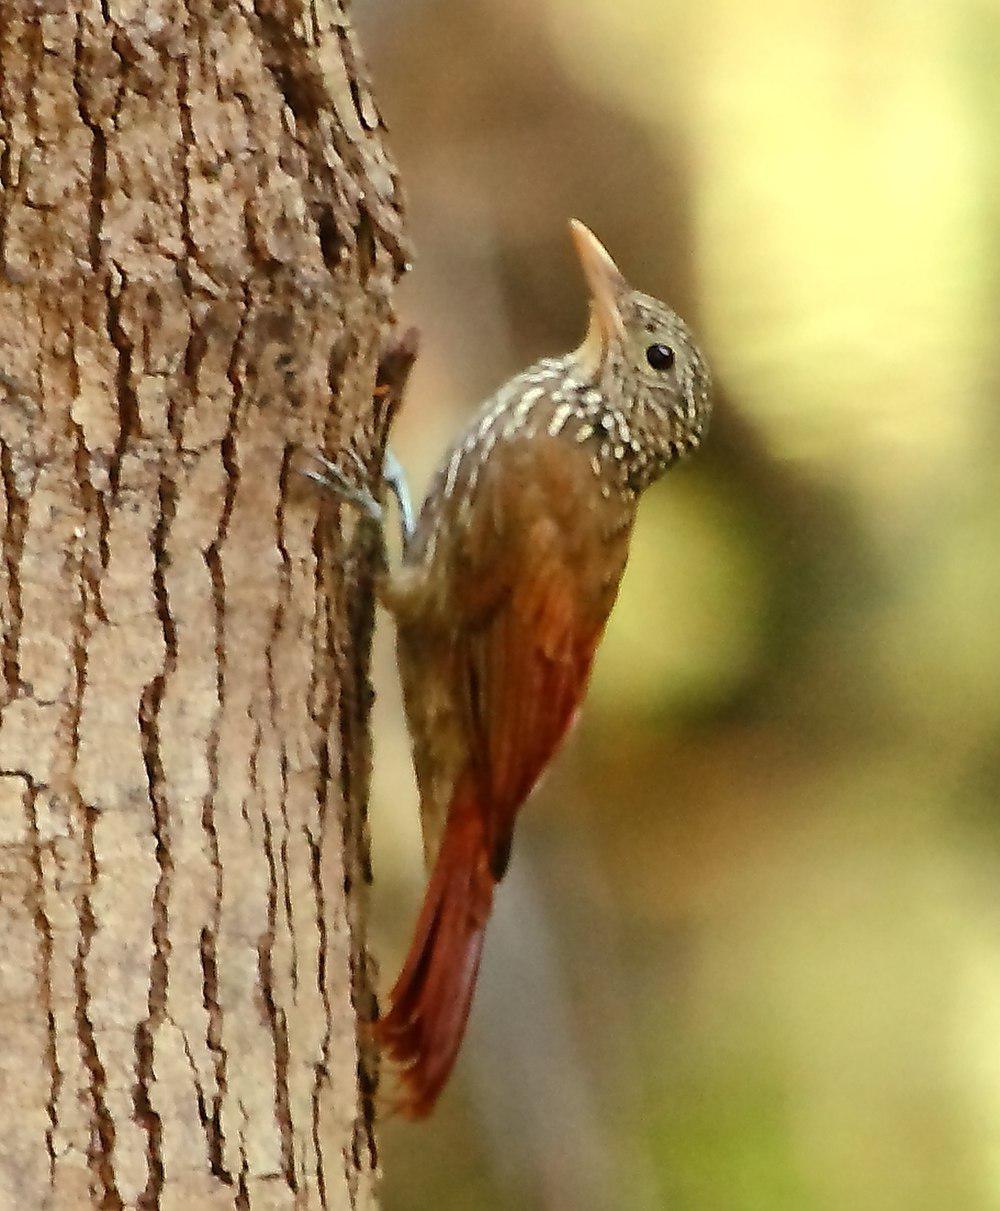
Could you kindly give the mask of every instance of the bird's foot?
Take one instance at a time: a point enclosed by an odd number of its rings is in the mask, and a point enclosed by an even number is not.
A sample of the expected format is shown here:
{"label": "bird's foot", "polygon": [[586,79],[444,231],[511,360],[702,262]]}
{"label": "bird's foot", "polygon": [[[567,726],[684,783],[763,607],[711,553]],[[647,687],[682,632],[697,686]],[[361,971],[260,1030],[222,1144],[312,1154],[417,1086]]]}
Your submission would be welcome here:
{"label": "bird's foot", "polygon": [[383,508],[363,482],[367,477],[367,470],[357,452],[349,448],[348,453],[359,473],[359,480],[355,481],[338,466],[316,450],[306,450],[307,455],[317,463],[321,469],[303,468],[300,473],[332,493],[342,501],[356,507],[381,525],[383,518]]}
{"label": "bird's foot", "polygon": [[[359,509],[381,526],[384,521],[384,508],[364,482],[368,479],[368,471],[362,459],[352,447],[346,451],[357,472],[357,478],[351,476],[316,450],[305,451],[318,465],[318,469],[304,468],[301,473],[343,501]],[[392,450],[387,448],[384,458],[382,474],[383,481],[392,493],[398,505],[402,544],[405,551],[414,531],[414,512],[404,469]]]}

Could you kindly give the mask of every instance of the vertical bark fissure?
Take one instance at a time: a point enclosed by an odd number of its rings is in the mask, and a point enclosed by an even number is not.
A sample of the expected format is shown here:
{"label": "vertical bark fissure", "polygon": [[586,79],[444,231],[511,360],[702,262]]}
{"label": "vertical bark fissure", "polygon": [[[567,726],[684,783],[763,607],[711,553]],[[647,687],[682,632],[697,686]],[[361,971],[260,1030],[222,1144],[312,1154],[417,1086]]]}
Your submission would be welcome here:
{"label": "vertical bark fissure", "polygon": [[[82,842],[87,870],[87,886],[79,894],[78,917],[80,936],[74,967],[77,1031],[84,1063],[89,1074],[96,1129],[88,1150],[88,1162],[103,1191],[103,1203],[112,1211],[124,1206],[117,1184],[112,1159],[116,1138],[115,1121],[106,1101],[107,1073],[99,1051],[90,1012],[91,991],[88,984],[87,965],[98,926],[89,892],[97,885],[99,873],[94,837],[96,809],[76,795],[78,820],[82,828]],[[78,13],[74,46],[73,80],[79,118],[91,135],[89,194],[89,257],[92,269],[103,288],[107,335],[118,356],[117,400],[119,413],[120,435],[111,474],[114,495],[117,490],[117,476],[128,435],[127,420],[139,407],[133,393],[129,399],[131,350],[125,341],[102,247],[105,199],[107,194],[107,137],[99,121],[90,113],[83,73],[83,13]],[[73,723],[75,760],[79,744],[79,729],[86,683],[87,654],[85,645],[78,652],[76,699]],[[99,511],[99,550],[102,568],[108,568],[111,505],[102,492],[95,493]]]}
{"label": "vertical bark fissure", "polygon": [[[12,151],[10,143],[6,141],[0,149],[0,274],[6,278],[10,276],[10,269],[7,258],[7,235],[12,199],[11,163]],[[0,98],[3,94],[2,76],[3,72],[3,61],[2,46],[4,41],[2,7],[0,5]],[[0,124],[5,130],[7,126],[6,116],[0,109]]]}
{"label": "vertical bark fissure", "polygon": [[91,140],[89,175],[88,215],[89,225],[88,254],[92,270],[98,270],[101,262],[101,236],[104,219],[104,201],[107,190],[107,142],[105,133],[99,122],[90,114],[83,78],[84,18],[82,12],[77,14],[74,44],[74,59],[73,82],[79,119],[89,132]]}
{"label": "vertical bark fissure", "polygon": [[136,1080],[134,1094],[135,1114],[147,1135],[148,1181],[139,1205],[152,1211],[159,1207],[164,1178],[162,1151],[162,1121],[150,1098],[155,1077],[154,1060],[154,1037],[165,1017],[171,944],[168,915],[173,861],[170,845],[169,805],[163,790],[165,783],[160,744],[160,711],[167,681],[175,669],[177,657],[177,637],[165,577],[167,562],[167,537],[176,509],[174,481],[164,473],[160,478],[158,493],[159,509],[153,533],[153,594],[164,645],[164,668],[149,682],[140,699],[139,724],[151,813],[157,876],[153,893],[151,938],[152,948],[146,1018],[135,1027]]}
{"label": "vertical bark fissure", "polygon": [[[73,960],[74,1018],[80,1055],[88,1078],[88,1090],[93,1108],[94,1128],[87,1149],[87,1162],[101,1199],[101,1206],[109,1211],[119,1211],[124,1205],[116,1182],[112,1160],[116,1136],[114,1120],[106,1100],[107,1074],[99,1053],[90,1012],[90,991],[88,985],[87,968],[97,924],[91,901],[91,891],[97,885],[98,867],[94,841],[96,810],[73,786],[68,795],[75,830],[82,853],[86,879],[76,895],[78,943]],[[73,684],[68,716],[70,768],[75,770],[80,752],[80,726],[87,680],[88,654],[92,630],[87,611],[87,592],[84,568],[81,562],[80,614],[73,632],[72,656],[73,666]]]}
{"label": "vertical bark fissure", "polygon": [[11,451],[6,442],[0,439],[0,479],[4,490],[6,513],[1,546],[6,573],[7,600],[4,620],[2,650],[2,663],[7,699],[15,697],[20,689],[19,645],[23,615],[21,603],[20,576],[19,570],[27,521],[27,504],[17,489]]}
{"label": "vertical bark fissure", "polygon": [[265,815],[265,843],[269,872],[269,927],[266,950],[262,950],[261,979],[267,991],[265,1003],[275,1043],[275,1108],[281,1134],[283,1168],[290,1187],[296,1189],[295,1163],[289,1090],[289,1050],[287,1026],[283,1009],[275,1003],[273,982],[271,978],[272,949],[277,928],[277,894],[280,880],[290,954],[291,993],[294,1002],[298,981],[298,965],[288,863],[289,820],[288,815],[288,753],[280,713],[280,704],[275,671],[275,646],[282,633],[290,585],[291,563],[285,537],[285,505],[288,489],[291,448],[286,444],[282,454],[275,514],[275,540],[280,559],[279,583],[271,629],[265,651],[271,733],[278,747],[280,791],[281,836],[276,858],[270,822]]}
{"label": "vertical bark fissure", "polygon": [[[352,884],[352,866],[356,869],[363,886],[372,882],[367,827],[367,794],[371,757],[369,722],[374,693],[369,674],[370,655],[374,628],[374,594],[373,571],[377,544],[371,527],[362,519],[356,537],[357,547],[350,574],[341,581],[340,610],[346,621],[348,644],[341,666],[340,683],[351,691],[340,695],[338,721],[341,743],[340,778],[346,809],[342,817],[343,849],[350,857],[344,868],[344,893],[350,927],[351,1002],[359,1019],[365,1023],[374,1019],[376,1006],[359,904],[365,889]],[[355,1121],[352,1137],[353,1171],[361,1171],[364,1158],[373,1169],[377,1163],[374,1098],[377,1087],[373,1055],[363,1046],[359,1046],[357,1064],[360,1112]]]}
{"label": "vertical bark fissure", "polygon": [[288,1079],[289,1061],[289,1048],[286,1017],[283,1008],[275,1001],[275,982],[273,966],[273,950],[277,926],[277,874],[271,824],[265,809],[262,813],[265,852],[268,869],[267,912],[267,930],[258,943],[258,981],[273,1043],[275,1084],[274,1091],[274,1110],[280,1133],[282,1168],[285,1180],[293,1192],[298,1189],[295,1169]]}
{"label": "vertical bark fissure", "polygon": [[[102,494],[94,487],[88,472],[88,454],[83,429],[74,419],[71,410],[67,412],[67,425],[72,443],[73,477],[83,517],[85,535],[93,519],[97,524],[98,535],[105,534],[107,519]],[[97,620],[103,623],[109,622],[103,606],[99,569],[103,555],[99,541],[96,557],[90,544],[82,544],[78,568],[80,580],[80,615],[78,629],[89,640],[88,608]],[[76,348],[76,327],[72,322],[67,325],[68,352],[71,375],[71,398],[77,399],[81,391]],[[78,738],[74,727],[73,735],[74,757]]]}
{"label": "vertical bark fissure", "polygon": [[[106,296],[105,307],[109,305],[108,288],[106,280],[107,269],[103,266],[102,238],[105,199],[107,194],[107,137],[99,121],[91,114],[84,81],[83,55],[84,41],[84,17],[82,12],[77,14],[74,42],[73,84],[79,120],[90,135],[90,153],[88,191],[88,255],[91,268],[99,281],[104,280]],[[106,569],[109,558],[108,537],[110,525],[110,507],[104,493],[95,491],[91,493],[98,520],[98,547],[101,566]],[[80,482],[89,482],[89,477],[84,475]]]}
{"label": "vertical bark fissure", "polygon": [[200,930],[199,953],[202,975],[203,1004],[206,1014],[205,1044],[213,1064],[215,1083],[207,1139],[210,1168],[213,1174],[227,1181],[233,1180],[224,1163],[224,1138],[221,1120],[222,1104],[227,1091],[227,1056],[222,1033],[222,1013],[218,983],[218,939],[222,909],[223,879],[220,849],[214,806],[219,786],[219,752],[221,719],[224,699],[225,651],[223,640],[223,621],[224,585],[217,547],[223,536],[221,529],[217,539],[206,551],[204,556],[213,589],[217,708],[208,738],[206,756],[209,785],[202,804],[201,821],[213,874],[212,899],[209,922]]}
{"label": "vertical bark fissure", "polygon": [[[102,1208],[117,1211],[124,1206],[116,1184],[111,1157],[115,1141],[115,1125],[105,1099],[107,1076],[98,1051],[89,1011],[90,997],[87,980],[87,964],[97,927],[89,895],[97,880],[97,860],[94,845],[95,810],[72,786],[67,797],[84,865],[84,884],[75,895],[78,935],[78,945],[72,961],[72,981],[74,993],[74,1020],[80,1056],[88,1077],[88,1091],[94,1112],[94,1129],[87,1145],[87,1161],[95,1187],[100,1193]],[[72,632],[73,685],[68,711],[69,769],[76,769],[80,750],[80,729],[87,678],[88,654],[92,629],[87,609],[87,583],[81,563],[80,614]],[[53,1108],[57,1105],[55,1089],[52,1093]]]}
{"label": "vertical bark fissure", "polygon": [[[177,101],[181,136],[177,150],[178,174],[180,184],[179,207],[183,255],[178,262],[178,276],[185,296],[190,325],[184,360],[184,373],[188,406],[197,398],[197,366],[207,347],[207,342],[193,314],[193,292],[190,268],[192,262],[197,263],[197,246],[191,229],[191,182],[189,160],[194,144],[194,136],[189,101],[189,70],[186,58],[181,57],[177,65]],[[178,395],[173,394],[168,404],[167,427],[174,440],[176,450],[180,450],[183,419],[178,413]],[[190,22],[186,28],[190,30],[194,24]]]}
{"label": "vertical bark fissure", "polygon": [[[206,1104],[202,1121],[205,1126],[210,1173],[227,1184],[232,1184],[233,1178],[224,1162],[224,1137],[221,1120],[222,1103],[227,1091],[227,1058],[222,1038],[222,1023],[218,981],[216,940],[207,926],[200,931],[199,952],[202,974],[203,1004],[206,1011],[206,1046],[213,1062],[215,1085],[210,1115]],[[213,856],[217,863],[218,857],[216,842],[216,851]]]}
{"label": "vertical bark fissure", "polygon": [[[128,283],[124,272],[120,266],[111,261],[105,271],[106,325],[108,338],[117,355],[117,369],[115,381],[115,395],[118,417],[118,434],[112,454],[108,472],[109,486],[109,515],[117,503],[122,465],[130,438],[140,433],[140,409],[133,376],[134,345],[122,320],[122,301],[128,288]],[[107,535],[105,535],[105,551],[107,551]]]}
{"label": "vertical bark fissure", "polygon": [[[180,185],[179,201],[181,234],[184,248],[184,256],[177,266],[189,301],[192,293],[190,261],[204,270],[200,263],[198,246],[193,234],[191,222],[191,186],[190,157],[196,145],[195,140],[189,95],[190,91],[190,71],[187,58],[182,56],[177,62],[177,97],[179,122],[181,137],[178,150],[179,177]],[[184,11],[189,19],[185,28],[188,33],[196,28],[194,15],[189,8]],[[200,30],[195,37],[192,53],[200,54]]]}
{"label": "vertical bark fissure", "polygon": [[247,1116],[242,1101],[239,1105],[241,1121],[238,1133],[238,1146],[240,1165],[237,1181],[237,1191],[234,1203],[234,1211],[251,1211],[251,1205],[247,1181],[248,1173],[248,1161],[246,1147],[246,1124]]}
{"label": "vertical bark fissure", "polygon": [[320,844],[309,829],[305,829],[310,855],[310,872],[315,903],[315,918],[319,941],[317,965],[317,983],[324,1010],[325,1029],[321,1043],[320,1060],[314,1067],[311,1101],[312,1119],[311,1128],[314,1147],[317,1158],[317,1182],[322,1208],[327,1208],[325,1174],[323,1162],[323,1152],[320,1136],[320,1101],[321,1089],[329,1074],[328,1063],[332,1015],[327,982],[327,969],[326,958],[328,941],[326,923],[326,911],[321,872],[321,851]]}
{"label": "vertical bark fissure", "polygon": [[220,441],[220,457],[225,475],[223,502],[215,535],[203,555],[212,587],[214,652],[216,667],[216,707],[207,742],[207,759],[209,787],[202,806],[202,823],[214,876],[212,907],[209,922],[201,931],[199,947],[203,981],[203,1001],[206,1012],[206,1046],[212,1058],[216,1085],[209,1119],[208,1149],[211,1172],[227,1182],[234,1180],[224,1162],[225,1140],[222,1124],[222,1105],[228,1091],[228,1058],[223,1038],[222,1024],[223,1020],[218,981],[218,943],[224,891],[223,870],[215,812],[215,803],[220,784],[219,751],[226,685],[226,648],[225,633],[226,591],[221,552],[228,534],[239,483],[239,471],[235,451],[235,437],[243,396],[243,382],[239,367],[250,309],[249,289],[244,287],[243,305],[226,372],[232,394],[225,433]]}
{"label": "vertical bark fissure", "polygon": [[[115,1123],[106,1100],[107,1074],[99,1053],[89,1010],[90,996],[87,979],[87,963],[98,927],[88,892],[82,891],[79,897],[78,917],[79,943],[74,961],[75,1019],[82,1060],[89,1075],[89,1090],[94,1112],[94,1131],[88,1146],[88,1162],[101,1194],[101,1206],[109,1211],[123,1211],[124,1204],[117,1186],[112,1159],[116,1138]],[[97,881],[97,863],[94,845],[94,826],[96,811],[81,801],[78,806],[83,828],[82,842],[88,871],[88,882],[92,888]]]}
{"label": "vertical bark fissure", "polygon": [[275,646],[283,632],[287,604],[291,588],[291,560],[285,537],[285,510],[289,487],[293,449],[287,442],[282,453],[276,512],[275,539],[281,566],[279,586],[271,632],[265,653],[272,733],[277,739],[281,791],[280,807],[282,823],[282,833],[279,848],[281,887],[288,931],[291,965],[290,975],[293,999],[298,989],[298,959],[296,935],[293,925],[293,911],[288,856],[290,829],[288,810],[289,773],[287,744],[280,718],[281,708],[275,674]]}
{"label": "vertical bark fissure", "polygon": [[49,1087],[46,1105],[47,1126],[45,1132],[45,1141],[49,1164],[49,1180],[51,1185],[54,1179],[56,1155],[54,1144],[54,1135],[58,1122],[56,1109],[62,1078],[57,1056],[55,1019],[53,1009],[52,982],[53,941],[52,928],[45,906],[45,881],[38,824],[37,801],[40,789],[30,777],[25,776],[24,804],[31,850],[31,860],[34,879],[29,905],[39,942],[39,1000],[44,1009],[46,1020],[45,1060],[49,1070]]}
{"label": "vertical bark fissure", "polygon": [[[331,753],[334,700],[329,679],[320,679],[321,661],[317,660],[314,667],[310,695],[310,712],[316,725],[319,743],[316,792],[318,803],[317,836],[309,828],[305,829],[310,851],[310,868],[315,904],[315,917],[319,940],[317,967],[317,983],[324,1010],[324,1030],[320,1048],[320,1058],[314,1069],[312,1096],[312,1132],[318,1156],[322,1157],[320,1134],[322,1092],[329,1079],[333,1021],[333,1009],[329,992],[327,959],[329,943],[326,895],[323,881],[322,860],[331,807],[329,793],[332,770]],[[326,510],[321,503],[312,537],[315,574],[314,592],[322,607],[317,611],[317,633],[313,647],[329,662],[333,659],[335,636],[332,614],[332,562],[327,541]],[[326,1203],[325,1166],[319,1163],[318,1182],[324,1207]]]}
{"label": "vertical bark fissure", "polygon": [[[203,1084],[187,1033],[167,1014],[166,1019],[170,1021],[179,1034],[190,1074],[192,1085],[195,1091],[196,1107],[199,1123],[207,1141],[210,1128],[207,1105]],[[211,1157],[209,1157],[210,1169],[214,1176],[222,1178],[229,1184],[229,1177],[215,1172],[211,1166]]]}

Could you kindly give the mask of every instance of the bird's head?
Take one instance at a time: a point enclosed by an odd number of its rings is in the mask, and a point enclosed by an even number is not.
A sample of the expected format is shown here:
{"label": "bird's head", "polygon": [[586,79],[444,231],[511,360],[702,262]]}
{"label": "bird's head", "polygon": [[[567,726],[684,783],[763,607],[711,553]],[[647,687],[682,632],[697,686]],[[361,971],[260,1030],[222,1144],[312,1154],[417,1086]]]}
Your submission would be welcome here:
{"label": "bird's head", "polygon": [[687,324],[666,304],[631,287],[599,240],[585,225],[574,219],[570,223],[571,233],[590,291],[590,322],[585,339],[573,356],[584,375],[619,407],[641,422],[643,429],[660,428],[659,436],[676,453],[698,446],[711,414],[711,374]]}

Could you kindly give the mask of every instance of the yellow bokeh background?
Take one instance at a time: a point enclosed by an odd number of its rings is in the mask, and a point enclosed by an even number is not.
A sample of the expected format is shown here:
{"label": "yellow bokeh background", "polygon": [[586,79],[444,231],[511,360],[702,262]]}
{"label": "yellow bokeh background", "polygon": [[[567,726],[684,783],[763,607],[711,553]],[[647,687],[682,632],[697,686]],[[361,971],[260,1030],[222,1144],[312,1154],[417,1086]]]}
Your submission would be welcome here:
{"label": "yellow bokeh background", "polygon": [[[424,348],[394,443],[419,488],[480,399],[533,358],[571,347],[585,322],[585,294],[564,228],[570,214],[592,224],[635,285],[666,298],[694,324],[718,381],[718,410],[704,452],[647,493],[626,578],[578,730],[524,813],[487,941],[481,988],[456,1077],[428,1125],[387,1124],[382,1136],[386,1208],[935,1211],[1000,1209],[1000,499],[995,470],[1000,452],[1000,6],[992,0],[664,3],[659,0],[371,0],[356,9],[407,194],[416,268],[401,290],[400,315],[421,327]],[[386,986],[406,944],[423,885],[415,797],[388,632],[380,635],[373,805],[375,945]]]}

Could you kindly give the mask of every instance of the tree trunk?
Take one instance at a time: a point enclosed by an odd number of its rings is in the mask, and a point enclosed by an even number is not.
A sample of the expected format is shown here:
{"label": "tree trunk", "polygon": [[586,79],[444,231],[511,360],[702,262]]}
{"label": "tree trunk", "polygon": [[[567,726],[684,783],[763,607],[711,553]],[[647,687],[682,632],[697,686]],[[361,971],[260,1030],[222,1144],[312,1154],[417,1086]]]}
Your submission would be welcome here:
{"label": "tree trunk", "polygon": [[373,1007],[364,937],[371,591],[365,555],[342,551],[334,510],[295,472],[298,445],[323,447],[334,458],[351,441],[371,467],[378,464],[387,415],[372,393],[402,259],[395,178],[353,36],[339,0],[4,0],[0,6],[0,315],[0,468],[2,472],[0,802],[0,1208],[299,1208],[371,1206],[375,1159],[372,1123],[373,1069],[356,1027]]}

